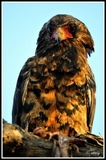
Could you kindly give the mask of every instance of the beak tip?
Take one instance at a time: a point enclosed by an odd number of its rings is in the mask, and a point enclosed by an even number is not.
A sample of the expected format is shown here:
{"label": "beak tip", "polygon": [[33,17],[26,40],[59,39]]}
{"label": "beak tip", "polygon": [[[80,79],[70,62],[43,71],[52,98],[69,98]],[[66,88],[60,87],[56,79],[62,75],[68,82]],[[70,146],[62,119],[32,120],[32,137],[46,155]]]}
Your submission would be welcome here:
{"label": "beak tip", "polygon": [[58,38],[56,39],[58,44],[59,45],[61,41],[62,41],[60,37],[56,37]]}

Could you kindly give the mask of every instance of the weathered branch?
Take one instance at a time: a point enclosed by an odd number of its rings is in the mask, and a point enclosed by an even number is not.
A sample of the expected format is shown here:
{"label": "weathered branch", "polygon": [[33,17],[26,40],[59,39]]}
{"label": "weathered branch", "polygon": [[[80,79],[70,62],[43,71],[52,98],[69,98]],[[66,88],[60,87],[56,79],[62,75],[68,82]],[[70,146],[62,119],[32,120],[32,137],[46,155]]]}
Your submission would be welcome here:
{"label": "weathered branch", "polygon": [[[52,152],[54,147],[54,143],[53,139],[51,140],[44,139],[40,137],[36,136],[31,133],[24,131],[21,127],[17,125],[13,125],[8,123],[4,121],[3,124],[3,157],[52,157]],[[81,135],[79,138],[82,140],[86,140],[86,144],[84,145],[78,146],[79,150],[79,152],[77,148],[75,143],[74,147],[68,148],[68,156],[79,157],[103,157],[103,138],[100,137],[92,134],[87,134],[85,135]],[[62,151],[65,152],[66,150]]]}

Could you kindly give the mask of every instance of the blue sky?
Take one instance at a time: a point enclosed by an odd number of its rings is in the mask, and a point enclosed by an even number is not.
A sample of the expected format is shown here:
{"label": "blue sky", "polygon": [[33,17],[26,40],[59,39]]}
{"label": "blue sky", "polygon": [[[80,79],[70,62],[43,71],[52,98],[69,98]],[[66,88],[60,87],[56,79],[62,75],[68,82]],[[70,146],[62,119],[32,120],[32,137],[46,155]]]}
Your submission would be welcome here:
{"label": "blue sky", "polygon": [[103,2],[3,2],[2,5],[2,117],[11,124],[11,116],[13,100],[14,93],[18,76],[21,69],[27,59],[35,54],[36,44],[39,32],[45,22],[46,22],[52,17],[57,14],[69,14],[77,18],[86,24],[94,40],[95,46],[95,51],[88,60],[93,72],[94,73],[97,87],[96,98],[97,96],[96,105],[96,109],[95,116],[92,133],[99,135],[99,132],[103,137],[104,135],[104,78],[104,22],[104,6]]}

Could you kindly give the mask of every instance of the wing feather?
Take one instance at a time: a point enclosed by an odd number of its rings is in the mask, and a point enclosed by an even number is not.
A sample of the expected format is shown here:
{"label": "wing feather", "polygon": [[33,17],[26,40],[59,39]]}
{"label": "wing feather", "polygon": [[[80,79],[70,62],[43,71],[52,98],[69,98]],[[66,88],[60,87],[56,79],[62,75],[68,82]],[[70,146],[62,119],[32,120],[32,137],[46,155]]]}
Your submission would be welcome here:
{"label": "wing feather", "polygon": [[96,106],[96,85],[94,76],[92,71],[90,67],[89,66],[89,70],[87,70],[88,74],[87,79],[87,123],[90,133],[92,130],[92,129],[94,118]]}
{"label": "wing feather", "polygon": [[21,125],[21,121],[20,118],[22,114],[22,109],[25,103],[28,92],[29,78],[30,80],[31,69],[33,65],[33,63],[30,63],[34,57],[30,58],[29,58],[25,64],[20,72],[17,82],[17,83],[16,87],[13,101],[12,116],[12,123],[15,123]]}

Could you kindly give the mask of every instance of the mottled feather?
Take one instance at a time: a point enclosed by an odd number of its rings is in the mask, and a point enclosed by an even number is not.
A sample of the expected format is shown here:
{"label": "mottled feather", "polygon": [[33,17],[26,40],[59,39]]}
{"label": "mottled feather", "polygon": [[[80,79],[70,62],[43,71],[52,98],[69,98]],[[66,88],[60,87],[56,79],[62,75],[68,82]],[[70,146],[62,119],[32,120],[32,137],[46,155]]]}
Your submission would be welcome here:
{"label": "mottled feather", "polygon": [[[71,136],[77,134],[75,133],[82,134],[87,132],[91,132],[94,118],[95,108],[96,102],[95,98],[96,88],[95,79],[91,69],[88,63],[87,55],[91,55],[92,51],[94,51],[94,43],[90,33],[84,23],[73,17],[69,15],[56,15],[47,22],[43,26],[39,34],[35,56],[32,57],[27,60],[20,73],[17,81],[16,90],[14,96],[13,108],[12,113],[12,123],[15,123],[19,125],[24,129],[29,131],[33,131],[37,127],[44,127],[48,131],[53,132],[58,131],[62,134],[67,136]],[[73,38],[68,38],[62,41],[52,38],[52,32],[54,32],[55,28],[62,27],[64,28],[64,26],[68,26],[70,30],[67,29],[67,32],[71,32]]]}

